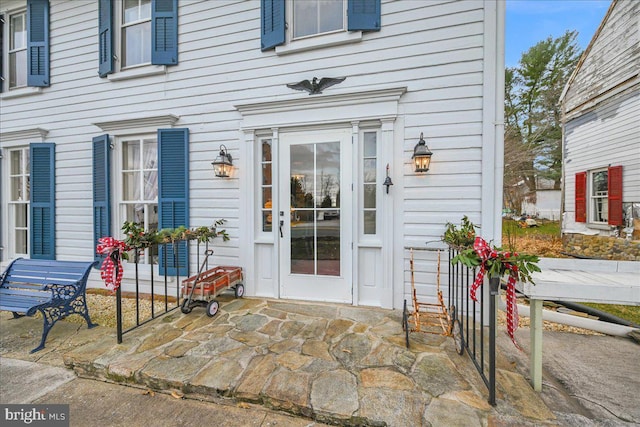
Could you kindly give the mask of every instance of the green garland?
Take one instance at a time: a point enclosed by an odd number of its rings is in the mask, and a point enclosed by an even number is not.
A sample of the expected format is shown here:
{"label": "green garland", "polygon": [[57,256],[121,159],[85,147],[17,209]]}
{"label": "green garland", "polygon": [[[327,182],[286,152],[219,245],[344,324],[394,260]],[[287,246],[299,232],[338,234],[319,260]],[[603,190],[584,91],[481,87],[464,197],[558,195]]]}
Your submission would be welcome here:
{"label": "green garland", "polygon": [[[524,283],[528,282],[534,284],[531,276],[533,272],[539,272],[542,270],[538,267],[539,257],[534,255],[505,251],[501,248],[490,244],[492,250],[494,255],[485,261],[485,266],[490,276],[497,276],[501,277],[508,272],[507,264],[517,267],[517,279]],[[442,238],[445,243],[459,251],[458,254],[450,261],[454,265],[459,262],[472,269],[481,266],[479,265],[483,262],[473,247],[476,236],[476,231],[477,226],[470,221],[467,216],[463,216],[460,228],[451,223],[447,223],[447,228]]]}
{"label": "green garland", "polygon": [[130,247],[134,249],[142,249],[147,248],[153,245],[167,243],[175,243],[179,241],[197,240],[202,243],[209,241],[217,237],[221,237],[225,241],[230,240],[228,233],[224,230],[218,230],[219,227],[227,221],[223,219],[217,220],[212,226],[204,226],[193,228],[189,228],[182,226],[172,229],[163,229],[159,231],[149,230],[145,230],[139,223],[133,222],[123,222],[122,230],[126,235],[124,242]]}

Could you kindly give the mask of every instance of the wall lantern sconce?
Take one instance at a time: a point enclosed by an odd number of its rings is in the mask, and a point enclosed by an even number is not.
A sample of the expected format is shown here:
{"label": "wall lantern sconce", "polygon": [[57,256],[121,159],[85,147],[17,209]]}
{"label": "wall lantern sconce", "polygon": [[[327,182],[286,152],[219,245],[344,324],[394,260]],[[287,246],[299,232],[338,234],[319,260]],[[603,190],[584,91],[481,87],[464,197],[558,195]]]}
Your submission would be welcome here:
{"label": "wall lantern sconce", "polygon": [[220,145],[220,151],[219,156],[212,163],[214,170],[215,175],[218,177],[229,177],[233,166],[232,160],[232,156],[228,153],[225,145]]}
{"label": "wall lantern sconce", "polygon": [[432,153],[428,148],[423,138],[423,133],[421,133],[419,142],[416,144],[412,158],[414,160],[415,168],[415,172],[426,172],[429,170]]}

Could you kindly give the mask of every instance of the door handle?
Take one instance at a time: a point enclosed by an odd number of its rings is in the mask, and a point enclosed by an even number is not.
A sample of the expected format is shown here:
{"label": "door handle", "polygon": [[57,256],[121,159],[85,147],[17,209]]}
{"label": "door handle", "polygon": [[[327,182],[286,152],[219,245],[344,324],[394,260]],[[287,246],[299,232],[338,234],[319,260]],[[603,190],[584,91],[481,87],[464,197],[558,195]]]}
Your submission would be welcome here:
{"label": "door handle", "polygon": [[284,222],[285,221],[281,220],[279,222],[279,228],[280,236],[282,239],[283,235],[283,230],[282,228],[284,224]]}

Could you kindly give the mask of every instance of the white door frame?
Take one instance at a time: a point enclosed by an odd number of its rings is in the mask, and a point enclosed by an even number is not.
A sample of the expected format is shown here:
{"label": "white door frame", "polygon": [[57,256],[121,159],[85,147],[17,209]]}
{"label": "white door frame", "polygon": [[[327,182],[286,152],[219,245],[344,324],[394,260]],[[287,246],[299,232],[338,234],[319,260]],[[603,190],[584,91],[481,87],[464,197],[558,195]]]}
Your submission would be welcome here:
{"label": "white door frame", "polygon": [[[257,135],[272,134],[275,157],[280,134],[284,132],[328,128],[336,129],[344,127],[353,129],[353,137],[357,142],[358,124],[376,122],[382,125],[382,139],[385,146],[384,155],[390,155],[395,193],[400,194],[402,190],[403,148],[404,136],[402,122],[399,118],[399,100],[406,91],[406,87],[385,86],[356,91],[349,88],[311,97],[295,94],[273,101],[269,98],[258,99],[253,102],[234,105],[241,116],[240,127],[238,168],[237,172],[240,193],[239,218],[239,263],[244,268],[247,295],[280,298],[277,254],[279,250],[279,235],[276,230],[268,236],[258,231],[259,219],[257,215],[256,196],[256,151],[255,146]],[[396,278],[402,278],[402,271],[393,268],[402,258],[395,254],[397,247],[402,247],[402,239],[394,237],[393,231],[402,221],[402,204],[392,194],[383,204],[383,220],[385,224],[383,236],[385,270],[383,276],[383,287],[380,305],[387,308],[401,307],[403,283]],[[354,281],[353,304],[358,305],[358,290],[355,286],[358,274],[357,255],[354,250],[354,264],[352,269]],[[265,265],[272,267],[270,274],[262,274]],[[278,210],[272,213],[277,216]]]}

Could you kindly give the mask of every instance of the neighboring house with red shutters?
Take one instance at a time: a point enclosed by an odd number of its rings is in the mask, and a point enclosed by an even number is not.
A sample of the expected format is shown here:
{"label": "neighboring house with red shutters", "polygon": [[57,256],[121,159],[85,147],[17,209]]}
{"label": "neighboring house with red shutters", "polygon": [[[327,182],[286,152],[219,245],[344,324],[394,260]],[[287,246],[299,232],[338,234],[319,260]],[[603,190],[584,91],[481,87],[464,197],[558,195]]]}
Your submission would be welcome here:
{"label": "neighboring house with red shutters", "polygon": [[[618,254],[602,253],[612,251],[614,238],[640,239],[640,48],[640,2],[614,0],[565,87],[560,100],[563,114],[563,209],[562,230],[568,251],[601,258],[613,256],[639,260],[637,245],[627,245],[630,249],[613,250]],[[603,245],[600,238],[609,238],[609,243]],[[587,239],[580,237],[589,235],[601,237]]]}

